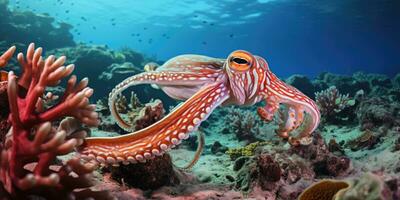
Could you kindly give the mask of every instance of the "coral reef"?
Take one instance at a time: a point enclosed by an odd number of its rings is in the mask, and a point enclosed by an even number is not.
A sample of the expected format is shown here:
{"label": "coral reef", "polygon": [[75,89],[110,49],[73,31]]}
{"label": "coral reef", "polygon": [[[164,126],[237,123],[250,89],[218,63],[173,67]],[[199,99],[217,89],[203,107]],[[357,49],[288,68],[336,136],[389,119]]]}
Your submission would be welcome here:
{"label": "coral reef", "polygon": [[[66,23],[54,21],[55,19],[46,15],[42,15],[27,11],[10,10],[8,7],[8,0],[0,0],[0,23],[2,28],[0,30],[0,46],[5,47],[15,44],[19,47],[26,47],[23,45],[33,41],[47,49],[51,49],[75,45],[72,34],[70,32],[72,26]],[[4,50],[0,48],[1,51]]]}
{"label": "coral reef", "polygon": [[226,117],[225,118],[226,123],[230,124],[226,127],[230,127],[230,132],[233,132],[239,140],[244,140],[250,143],[256,141],[257,137],[260,133],[260,123],[259,119],[255,114],[254,112],[246,110],[242,110],[232,107],[228,109],[228,113]]}
{"label": "coral reef", "polygon": [[316,101],[317,104],[319,108],[323,119],[327,122],[337,122],[338,116],[338,114],[348,107],[354,106],[355,104],[355,100],[350,99],[348,94],[344,95],[339,93],[338,88],[337,90],[335,86],[332,86],[327,89],[320,92],[315,93]]}
{"label": "coral reef", "polygon": [[312,98],[314,98],[315,94],[315,87],[309,78],[303,75],[295,74],[286,79],[285,82],[295,87],[308,96]]}
{"label": "coral reef", "polygon": [[[111,87],[117,84],[122,80],[134,74],[142,72],[143,70],[144,63],[153,61],[151,59],[128,48],[124,48],[120,50],[112,50],[104,45],[77,44],[76,46],[55,49],[47,52],[47,54],[60,55],[64,55],[71,59],[67,63],[72,63],[83,67],[76,69],[76,73],[89,78],[94,88],[102,88],[104,89],[98,91],[94,96],[96,100],[108,95],[108,92],[112,89]],[[107,87],[104,88],[104,82],[107,82]]]}
{"label": "coral reef", "polygon": [[243,147],[237,148],[232,148],[227,150],[226,153],[227,154],[228,154],[231,159],[231,160],[235,160],[240,157],[243,156],[254,156],[256,149],[256,148],[270,143],[268,142],[256,142],[249,144]]}
{"label": "coral reef", "polygon": [[295,146],[290,148],[289,151],[270,144],[262,147],[254,154],[236,159],[234,168],[237,172],[236,187],[255,195],[258,191],[257,188],[261,188],[263,195],[272,199],[293,199],[297,197],[303,189],[312,183],[314,179],[328,176],[333,177],[343,176],[348,174],[350,167],[350,162],[349,158],[336,156],[329,152],[327,146],[321,136],[315,135],[312,144],[305,146]]}
{"label": "coral reef", "polygon": [[351,167],[351,163],[349,158],[345,156],[338,156],[329,151],[329,147],[328,146],[320,134],[314,134],[313,142],[309,145],[305,146],[292,147],[289,151],[290,153],[298,155],[303,158],[308,160],[312,165],[317,176],[337,176],[344,175],[349,172]]}
{"label": "coral reef", "polygon": [[[77,158],[72,158],[61,164],[55,164],[57,157],[71,152],[76,147],[82,143],[89,130],[82,127],[82,123],[93,127],[98,124],[97,115],[94,111],[94,105],[90,105],[88,99],[94,91],[87,86],[87,78],[76,84],[76,76],[72,76],[68,81],[64,94],[58,103],[47,109],[43,107],[43,98],[46,87],[58,85],[62,79],[70,75],[74,69],[74,65],[62,66],[67,58],[61,57],[57,59],[53,56],[49,56],[46,60],[42,60],[42,48],[35,49],[32,43],[28,48],[26,55],[18,54],[18,60],[24,71],[18,79],[13,72],[9,72],[7,83],[7,94],[10,112],[9,117],[11,127],[1,147],[1,166],[0,180],[5,191],[13,197],[24,198],[34,195],[50,198],[87,198],[89,194],[87,188],[93,185],[90,175],[96,166],[92,163],[83,163]],[[52,123],[69,116],[60,122],[58,128],[53,127]]]}
{"label": "coral reef", "polygon": [[372,97],[361,102],[357,109],[357,117],[361,127],[364,130],[368,129],[373,130],[382,126],[385,126],[389,128],[395,126],[400,126],[400,105],[398,101],[390,101],[389,99],[381,97]]}
{"label": "coral reef", "polygon": [[374,148],[375,145],[380,142],[380,138],[381,134],[369,130],[365,130],[360,136],[354,139],[347,142],[346,144],[350,149],[354,151],[359,150],[363,148],[371,149]]}
{"label": "coral reef", "polygon": [[147,127],[161,119],[164,115],[165,112],[162,101],[157,99],[151,102],[147,103],[141,107],[136,108],[135,111],[132,111],[128,113],[131,123],[134,127],[135,130],[139,130]]}
{"label": "coral reef", "polygon": [[156,189],[162,186],[179,184],[179,178],[177,172],[173,169],[173,165],[170,156],[167,154],[162,155],[164,156],[157,157],[145,163],[139,163],[126,165],[122,165],[118,167],[111,167],[110,169],[112,177],[114,180],[132,187],[143,189],[143,190]]}
{"label": "coral reef", "polygon": [[392,188],[395,190],[391,190],[389,186],[382,180],[383,178],[375,174],[370,173],[366,173],[360,177],[355,178],[345,181],[323,180],[313,185],[308,188],[300,195],[299,200],[310,200],[325,199],[340,200],[363,199],[398,199],[397,192],[398,188]]}

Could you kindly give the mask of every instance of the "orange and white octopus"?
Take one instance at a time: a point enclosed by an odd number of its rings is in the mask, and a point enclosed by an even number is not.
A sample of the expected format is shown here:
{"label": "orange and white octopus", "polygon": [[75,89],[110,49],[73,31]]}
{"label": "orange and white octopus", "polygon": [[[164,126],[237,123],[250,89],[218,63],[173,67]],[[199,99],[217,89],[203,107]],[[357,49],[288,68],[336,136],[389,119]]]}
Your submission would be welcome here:
{"label": "orange and white octopus", "polygon": [[[116,86],[109,95],[109,104],[111,112],[119,126],[132,133],[116,137],[107,137],[88,138],[79,151],[84,159],[97,161],[103,164],[117,165],[119,163],[127,164],[131,163],[144,162],[162,154],[179,144],[198,128],[202,121],[206,120],[213,110],[220,105],[253,105],[264,100],[266,106],[258,108],[258,114],[266,121],[272,121],[274,114],[280,109],[280,104],[284,104],[286,108],[283,116],[285,119],[277,131],[279,136],[288,139],[290,144],[297,145],[309,142],[311,134],[318,126],[320,119],[320,113],[315,102],[295,88],[278,79],[271,71],[266,61],[262,58],[245,51],[240,50],[232,52],[226,59],[213,58],[199,55],[182,55],[171,59],[158,68],[129,77]],[[124,121],[116,111],[115,102],[118,95],[127,88],[138,84],[152,84],[157,86],[173,99],[185,100],[165,117],[156,123],[144,129],[134,132],[129,124]],[[305,112],[309,115],[302,128],[296,136],[291,136],[291,132],[299,127],[305,119]]]}

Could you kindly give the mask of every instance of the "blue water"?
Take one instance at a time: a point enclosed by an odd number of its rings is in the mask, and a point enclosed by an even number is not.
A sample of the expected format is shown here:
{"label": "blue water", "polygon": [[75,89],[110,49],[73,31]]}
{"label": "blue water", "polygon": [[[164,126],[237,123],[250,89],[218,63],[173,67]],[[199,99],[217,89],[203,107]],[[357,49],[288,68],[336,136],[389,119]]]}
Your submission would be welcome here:
{"label": "blue water", "polygon": [[292,0],[148,0],[98,0],[94,1],[84,0],[10,0],[11,8],[21,10],[29,10],[39,13],[47,13],[58,20],[74,25],[72,32],[76,41],[97,44],[104,44],[116,49],[127,46],[146,54],[164,60],[180,54],[193,53],[217,57],[225,57],[234,49],[243,49],[264,57],[277,75],[286,77],[295,73],[313,76],[326,71],[335,73],[348,74],[358,71],[382,73],[392,76],[400,71],[400,60],[398,56],[400,52],[400,1],[396,0]]}

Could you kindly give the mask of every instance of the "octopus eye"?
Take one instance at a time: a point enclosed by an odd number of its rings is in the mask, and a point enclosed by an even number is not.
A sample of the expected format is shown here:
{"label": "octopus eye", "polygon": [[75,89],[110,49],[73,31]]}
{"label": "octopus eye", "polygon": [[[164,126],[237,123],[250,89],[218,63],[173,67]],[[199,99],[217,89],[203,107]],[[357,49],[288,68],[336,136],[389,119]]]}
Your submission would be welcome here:
{"label": "octopus eye", "polygon": [[242,72],[247,71],[250,67],[251,66],[251,62],[247,59],[242,57],[235,57],[235,56],[230,59],[230,68],[236,71],[238,71]]}
{"label": "octopus eye", "polygon": [[249,62],[245,59],[238,57],[233,57],[232,60],[232,62],[235,62],[237,64],[249,64]]}

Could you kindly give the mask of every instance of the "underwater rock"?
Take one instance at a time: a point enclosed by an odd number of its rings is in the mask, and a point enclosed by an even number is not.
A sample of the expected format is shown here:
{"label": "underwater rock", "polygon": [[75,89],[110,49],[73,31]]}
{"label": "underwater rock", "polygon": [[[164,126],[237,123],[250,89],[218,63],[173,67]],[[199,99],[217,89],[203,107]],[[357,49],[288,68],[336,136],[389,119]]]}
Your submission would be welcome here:
{"label": "underwater rock", "polygon": [[400,73],[396,74],[396,75],[392,80],[392,84],[393,82],[394,87],[399,88],[400,88]]}
{"label": "underwater rock", "polygon": [[[82,76],[87,77],[94,83],[96,84],[98,77],[101,73],[103,71],[107,69],[107,67],[114,63],[115,63],[114,52],[106,47],[107,46],[93,45],[79,44],[73,47],[60,48],[47,52],[48,55],[64,55],[70,58],[69,63],[73,63],[80,67],[76,69],[78,74]],[[104,82],[102,85],[104,86]]]}
{"label": "underwater rock", "polygon": [[[257,193],[257,189],[258,187],[269,195],[273,195],[273,199],[293,199],[309,184],[304,184],[304,182],[308,182],[314,178],[315,174],[312,169],[312,167],[307,164],[306,160],[297,156],[292,156],[284,152],[279,150],[279,154],[278,152],[271,154],[267,152],[262,152],[251,158],[243,159],[245,162],[238,172],[237,175],[235,187],[251,193]],[[286,198],[290,196],[294,198]],[[240,157],[237,161],[241,160]]]}
{"label": "underwater rock", "polygon": [[309,145],[305,146],[299,146],[293,147],[289,150],[291,154],[295,154],[307,160],[312,164],[314,172],[318,176],[334,176],[334,177],[348,173],[351,167],[351,163],[350,159],[344,156],[337,156],[330,152],[328,147],[324,140],[320,134],[314,134],[313,138],[313,142]]}
{"label": "underwater rock", "polygon": [[220,142],[216,141],[212,144],[211,148],[211,152],[214,154],[221,153],[226,153],[224,152],[228,151],[228,147],[224,146],[223,146]]}
{"label": "underwater rock", "polygon": [[374,130],[382,126],[392,127],[393,126],[400,126],[400,104],[397,102],[392,102],[386,98],[378,97],[373,97],[361,102],[357,109],[357,117],[359,121],[362,130],[367,130],[365,129]]}
{"label": "underwater rock", "polygon": [[345,151],[344,153],[344,150],[341,145],[337,143],[335,139],[331,139],[328,144],[328,150],[336,155],[344,155]]}
{"label": "underwater rock", "polygon": [[261,154],[261,155],[257,157],[257,164],[260,177],[261,176],[265,178],[259,181],[261,181],[261,185],[266,185],[266,182],[275,182],[279,181],[282,175],[281,169],[278,163],[274,161],[272,157],[269,155],[265,154]]}
{"label": "underwater rock", "polygon": [[359,150],[363,148],[369,149],[373,149],[377,143],[378,144],[380,141],[380,135],[382,134],[366,129],[368,130],[363,131],[363,133],[358,137],[354,139],[347,142],[346,145],[347,146],[353,151]]}
{"label": "underwater rock", "polygon": [[[103,89],[98,91],[94,97],[96,99],[107,95],[114,85],[118,84],[120,81],[135,73],[140,71],[140,67],[137,67],[130,63],[126,63],[126,57],[120,52],[112,50],[105,46],[96,45],[79,44],[73,47],[60,48],[47,52],[47,54],[61,55],[65,55],[70,58],[69,63],[74,63],[81,67],[77,69],[77,73],[83,76],[88,77],[92,84],[94,88],[101,88]],[[103,83],[107,80],[107,84]],[[108,87],[104,88],[105,84]]]}
{"label": "underwater rock", "polygon": [[145,104],[143,107],[136,109],[136,111],[132,111],[128,112],[129,120],[130,118],[131,123],[135,129],[135,130],[139,130],[147,127],[161,119],[164,116],[165,112],[163,105],[163,103],[158,99],[157,99],[153,101]]}
{"label": "underwater rock", "polygon": [[398,138],[397,139],[395,142],[393,149],[393,151],[400,151],[400,137]]}
{"label": "underwater rock", "polygon": [[148,59],[143,56],[142,54],[135,51],[129,48],[122,48],[119,52],[123,55],[125,59],[124,60],[125,62],[132,63],[134,67],[135,66],[143,66],[146,61],[147,63]]}
{"label": "underwater rock", "polygon": [[171,157],[167,154],[162,155],[162,156],[149,160],[145,163],[139,163],[126,165],[122,165],[118,167],[110,167],[112,178],[121,183],[127,184],[127,185],[145,190],[152,189],[156,189],[162,186],[175,185],[180,183],[178,176],[173,168]]}
{"label": "underwater rock", "polygon": [[314,98],[315,94],[315,87],[307,76],[295,74],[286,79],[285,82],[293,86],[298,89],[306,95],[311,98]]}
{"label": "underwater rock", "polygon": [[[16,43],[23,44],[27,44],[33,41],[50,50],[51,49],[69,46],[74,46],[73,36],[70,31],[73,27],[71,25],[63,22],[57,22],[54,18],[47,15],[34,13],[30,11],[21,11],[15,10],[11,11],[8,7],[8,0],[2,0],[0,3],[0,22],[1,26],[0,33],[0,41],[6,41],[1,46],[10,46]],[[17,45],[20,47],[27,47],[24,45]]]}
{"label": "underwater rock", "polygon": [[354,77],[350,76],[334,74],[330,73],[321,73],[314,81],[313,79],[313,83],[316,89],[316,91],[319,91],[324,90],[332,86],[334,86],[340,91],[345,94],[349,94],[350,96],[354,96],[357,91],[362,90],[366,92],[367,94],[371,91],[371,87],[369,82],[366,80],[355,80]]}
{"label": "underwater rock", "polygon": [[134,63],[129,62],[123,62],[122,64],[116,63],[114,63],[109,66],[100,74],[98,78],[101,80],[107,81],[111,84],[115,85],[129,76],[142,72],[142,70],[135,66],[139,66],[137,65],[132,64]]}

